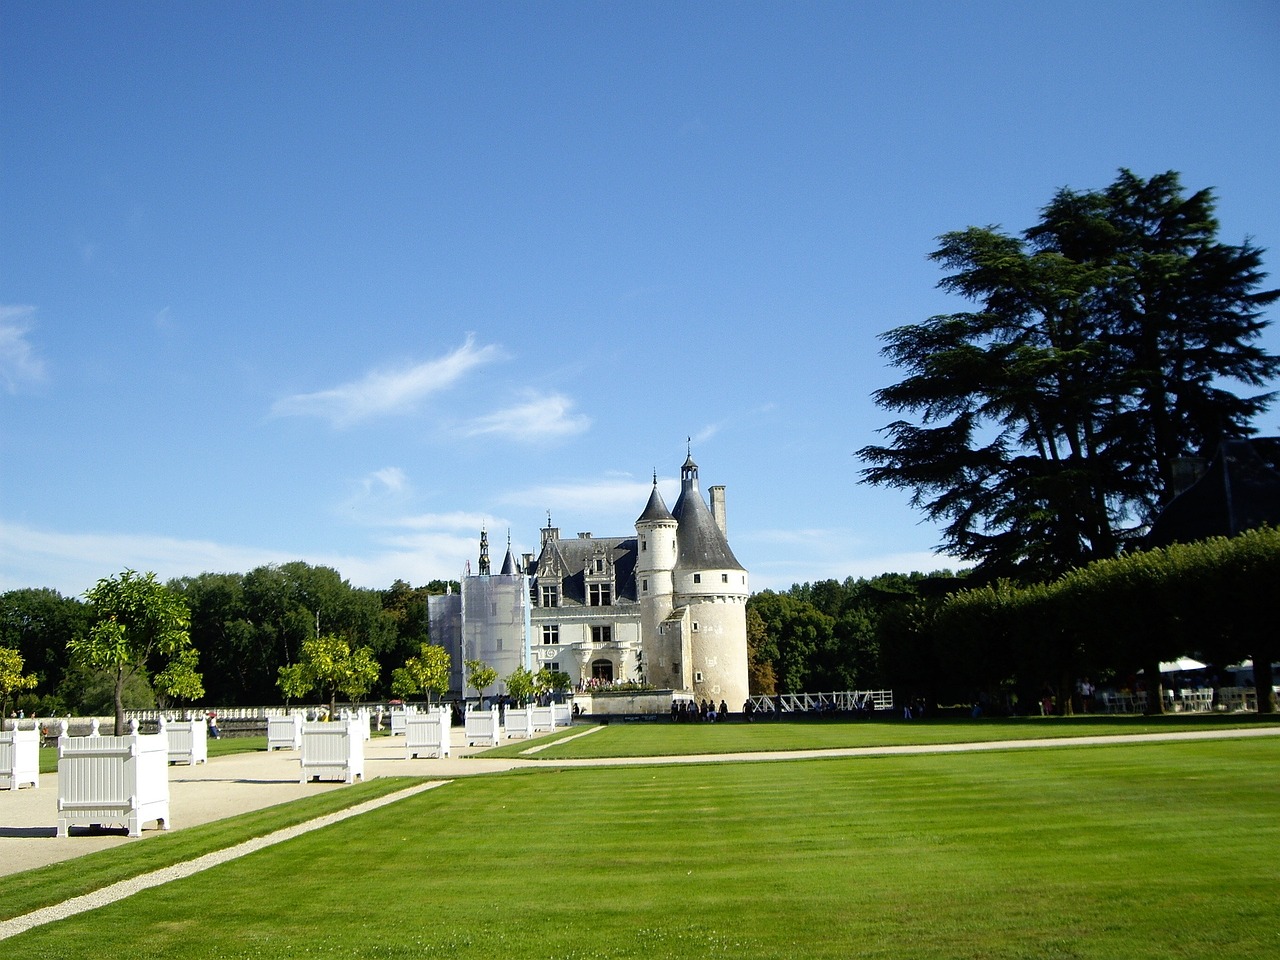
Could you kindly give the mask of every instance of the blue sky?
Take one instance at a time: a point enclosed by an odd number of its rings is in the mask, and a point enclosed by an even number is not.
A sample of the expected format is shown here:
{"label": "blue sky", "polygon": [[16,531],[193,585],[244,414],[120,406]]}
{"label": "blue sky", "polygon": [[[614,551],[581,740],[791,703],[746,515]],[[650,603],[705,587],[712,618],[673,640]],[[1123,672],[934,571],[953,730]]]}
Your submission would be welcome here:
{"label": "blue sky", "polygon": [[[43,585],[74,595],[126,567],[177,576],[296,560],[331,565],[360,587],[458,576],[486,525],[499,559],[509,529],[516,552],[535,551],[548,511],[563,533],[631,534],[655,472],[670,504],[689,436],[705,488],[726,485],[730,542],[758,589],[820,579],[949,566],[902,492],[859,486],[855,452],[891,419],[869,396],[896,378],[879,355],[878,333],[965,305],[936,290],[935,237],[972,224],[1026,228],[1058,187],[1103,188],[1123,166],[1143,176],[1178,169],[1187,188],[1216,188],[1223,239],[1280,251],[1280,7],[1268,2],[1080,3],[71,3],[4,0],[0,5],[0,590]],[[1275,410],[1258,427],[1280,433]]]}

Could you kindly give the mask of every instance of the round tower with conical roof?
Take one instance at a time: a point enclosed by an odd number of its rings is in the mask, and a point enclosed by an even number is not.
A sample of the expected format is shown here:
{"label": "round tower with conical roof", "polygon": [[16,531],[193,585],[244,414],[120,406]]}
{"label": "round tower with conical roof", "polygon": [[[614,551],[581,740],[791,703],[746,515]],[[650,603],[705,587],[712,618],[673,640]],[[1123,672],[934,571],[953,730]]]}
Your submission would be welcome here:
{"label": "round tower with conical roof", "polygon": [[659,629],[669,644],[678,639],[681,655],[682,687],[698,698],[726,702],[732,710],[739,710],[749,694],[748,679],[745,612],[749,591],[748,575],[729,547],[723,527],[723,496],[718,497],[717,514],[713,514],[699,491],[697,465],[690,454],[681,469],[681,492],[671,513],[677,525],[675,566],[672,571],[672,610]]}
{"label": "round tower with conical roof", "polygon": [[646,681],[654,686],[682,689],[680,644],[667,641],[660,629],[673,610],[673,573],[676,562],[678,525],[659,492],[655,472],[651,494],[645,509],[635,523],[637,537],[635,574],[637,598],[641,607],[641,628],[643,669]]}

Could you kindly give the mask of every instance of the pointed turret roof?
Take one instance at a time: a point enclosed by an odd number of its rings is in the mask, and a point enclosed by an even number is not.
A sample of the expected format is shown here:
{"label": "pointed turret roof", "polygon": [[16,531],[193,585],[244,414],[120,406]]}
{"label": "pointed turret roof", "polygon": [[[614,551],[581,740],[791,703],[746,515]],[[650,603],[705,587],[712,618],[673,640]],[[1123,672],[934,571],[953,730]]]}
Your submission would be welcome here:
{"label": "pointed turret roof", "polygon": [[673,521],[674,517],[667,507],[658,489],[655,471],[652,491],[644,511],[636,521],[637,526],[643,523]]}
{"label": "pointed turret roof", "polygon": [[679,525],[677,533],[678,551],[676,569],[731,569],[744,570],[733,554],[724,535],[699,491],[697,466],[690,453],[682,468],[682,490],[671,513]]}
{"label": "pointed turret roof", "polygon": [[506,553],[501,568],[501,575],[506,576],[518,575],[519,571],[511,549],[511,544],[510,533],[508,533]]}

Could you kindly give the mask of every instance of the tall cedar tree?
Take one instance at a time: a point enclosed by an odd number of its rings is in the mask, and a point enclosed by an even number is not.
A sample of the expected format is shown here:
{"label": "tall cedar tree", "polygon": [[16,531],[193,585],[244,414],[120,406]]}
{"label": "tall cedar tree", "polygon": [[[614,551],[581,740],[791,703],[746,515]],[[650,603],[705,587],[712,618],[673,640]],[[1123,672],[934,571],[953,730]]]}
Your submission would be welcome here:
{"label": "tall cedar tree", "polygon": [[944,234],[931,258],[952,272],[939,285],[978,305],[975,311],[941,315],[885,333],[882,353],[908,376],[872,394],[879,407],[917,418],[896,420],[882,429],[891,442],[862,448],[862,482],[912,490],[912,504],[944,526],[941,550],[975,564],[982,574],[1028,580],[1050,577],[1094,559],[1113,556],[1142,530],[1173,494],[1176,466],[1186,458],[1210,456],[1220,440],[1251,435],[1251,422],[1273,400],[1273,393],[1238,396],[1228,386],[1262,387],[1280,371],[1280,359],[1258,346],[1265,308],[1280,298],[1280,290],[1262,291],[1262,251],[1247,241],[1237,246],[1220,243],[1211,190],[1185,196],[1176,172],[1145,180],[1123,169],[1113,184],[1102,191],[1061,190],[1041,212],[1040,222],[1017,238],[988,226]]}

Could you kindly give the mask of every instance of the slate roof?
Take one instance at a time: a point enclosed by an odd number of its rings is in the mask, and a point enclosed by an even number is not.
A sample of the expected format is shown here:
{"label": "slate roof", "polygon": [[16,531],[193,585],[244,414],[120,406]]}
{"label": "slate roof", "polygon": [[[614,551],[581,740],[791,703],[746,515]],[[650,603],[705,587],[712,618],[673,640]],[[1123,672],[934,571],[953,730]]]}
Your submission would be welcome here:
{"label": "slate roof", "polygon": [[1155,520],[1142,545],[1148,548],[1166,546],[1175,542],[1190,542],[1216,536],[1230,536],[1264,525],[1280,526],[1280,437],[1223,441],[1203,475],[1190,487],[1170,502]]}
{"label": "slate roof", "polygon": [[658,489],[656,479],[655,480],[651,494],[644,510],[637,520],[636,525],[644,522],[669,521],[674,519],[667,507]]}
{"label": "slate roof", "polygon": [[744,570],[733,554],[725,537],[698,489],[697,469],[691,457],[686,461],[681,494],[672,510],[672,514],[679,524],[677,532],[678,554],[675,570],[726,569]]}
{"label": "slate roof", "polygon": [[543,557],[549,549],[554,551],[564,571],[562,601],[585,603],[587,597],[585,570],[589,562],[601,548],[611,553],[614,567],[615,600],[637,600],[634,571],[637,554],[637,538],[580,537],[550,541],[544,547],[542,556],[533,564],[530,574],[536,576]]}

